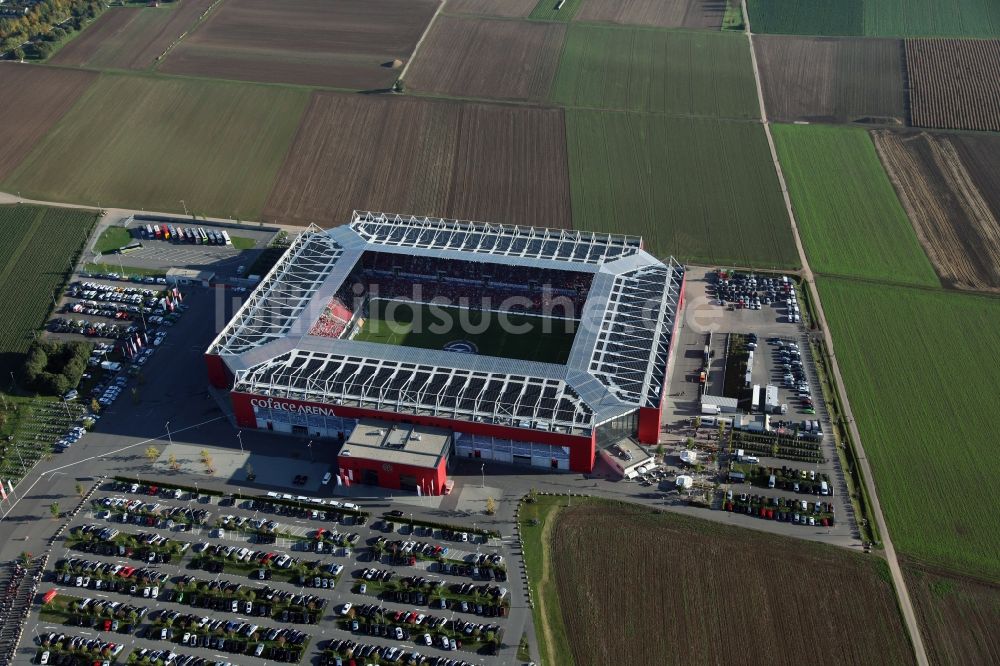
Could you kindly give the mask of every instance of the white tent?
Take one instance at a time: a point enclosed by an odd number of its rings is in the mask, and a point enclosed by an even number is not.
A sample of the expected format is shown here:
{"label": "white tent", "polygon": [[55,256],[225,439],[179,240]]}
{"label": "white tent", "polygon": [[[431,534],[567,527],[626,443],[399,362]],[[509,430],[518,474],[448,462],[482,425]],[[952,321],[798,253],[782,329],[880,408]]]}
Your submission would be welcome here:
{"label": "white tent", "polygon": [[691,465],[695,465],[698,461],[698,452],[693,450],[686,450],[681,451],[680,456],[681,461],[686,464]]}
{"label": "white tent", "polygon": [[693,485],[693,477],[686,475],[679,475],[676,479],[676,484],[679,489],[690,489]]}

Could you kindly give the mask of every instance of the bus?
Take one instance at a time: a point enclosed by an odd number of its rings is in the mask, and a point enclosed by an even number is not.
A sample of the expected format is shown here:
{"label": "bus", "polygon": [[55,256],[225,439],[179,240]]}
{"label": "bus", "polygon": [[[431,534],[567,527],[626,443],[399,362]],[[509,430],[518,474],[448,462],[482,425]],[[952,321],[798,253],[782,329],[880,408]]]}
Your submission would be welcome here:
{"label": "bus", "polygon": [[231,245],[232,243],[229,235],[227,231],[223,230],[221,233],[225,245]]}
{"label": "bus", "polygon": [[203,228],[198,228],[198,233],[201,239],[201,244],[209,244],[210,240],[206,232]]}
{"label": "bus", "polygon": [[118,254],[127,254],[135,250],[143,248],[142,242],[135,241],[126,245],[118,250]]}
{"label": "bus", "polygon": [[145,238],[150,239],[154,237],[154,233],[152,225],[148,224],[145,227]]}
{"label": "bus", "polygon": [[160,225],[154,225],[153,229],[154,231],[154,235],[156,239],[162,239],[163,235],[163,232]]}

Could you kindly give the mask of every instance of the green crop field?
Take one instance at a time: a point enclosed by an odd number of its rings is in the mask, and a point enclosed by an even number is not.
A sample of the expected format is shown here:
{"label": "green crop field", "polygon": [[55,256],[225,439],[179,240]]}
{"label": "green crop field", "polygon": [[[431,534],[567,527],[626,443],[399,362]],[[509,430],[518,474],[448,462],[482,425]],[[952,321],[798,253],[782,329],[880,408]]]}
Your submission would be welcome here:
{"label": "green crop field", "polygon": [[930,286],[941,285],[882,166],[868,133],[863,129],[816,125],[773,125],[772,129],[802,238],[812,269],[819,273],[888,280]]}
{"label": "green crop field", "polygon": [[441,350],[451,343],[467,343],[467,353],[561,364],[566,362],[575,336],[576,322],[528,315],[473,311],[452,307],[417,305],[400,301],[386,301],[379,299],[371,303],[371,314],[353,340],[436,350]]}
{"label": "green crop field", "polygon": [[899,36],[1000,37],[1000,4],[993,0],[952,0],[948,2],[932,0],[747,0],[752,30],[757,33],[775,33],[809,35]]}
{"label": "green crop field", "polygon": [[643,235],[649,251],[659,256],[671,254],[682,260],[763,268],[797,268],[798,257],[764,134],[760,124],[699,118],[676,118],[633,113],[567,110],[566,118],[574,228]]}
{"label": "green crop field", "polygon": [[819,287],[850,401],[873,472],[880,499],[896,549],[913,559],[993,580],[1000,578],[1000,522],[1000,498],[993,484],[1000,473],[993,426],[1000,372],[997,350],[1000,346],[1000,299],[938,290],[894,287],[821,277]]}
{"label": "green crop field", "polygon": [[77,257],[97,219],[96,212],[70,209],[18,205],[0,207],[0,313],[4,313],[0,321],[0,376],[7,377],[10,371],[17,369],[33,338],[33,334],[42,327]]}
{"label": "green crop field", "polygon": [[573,24],[569,30],[551,93],[552,100],[563,106],[657,112],[679,115],[700,115],[747,119],[760,117],[748,45],[745,37],[734,33],[699,31],[674,31],[661,29]]}
{"label": "green crop field", "polygon": [[214,81],[171,79],[133,75],[103,75],[9,177],[3,187],[37,199],[129,207],[168,212],[183,212],[183,199],[190,213],[247,219],[258,215],[289,147],[309,96],[305,91]]}
{"label": "green crop field", "polygon": [[540,0],[529,16],[530,19],[534,19],[564,21],[569,21],[575,16],[583,0],[565,0],[560,9],[556,10],[559,0]]}

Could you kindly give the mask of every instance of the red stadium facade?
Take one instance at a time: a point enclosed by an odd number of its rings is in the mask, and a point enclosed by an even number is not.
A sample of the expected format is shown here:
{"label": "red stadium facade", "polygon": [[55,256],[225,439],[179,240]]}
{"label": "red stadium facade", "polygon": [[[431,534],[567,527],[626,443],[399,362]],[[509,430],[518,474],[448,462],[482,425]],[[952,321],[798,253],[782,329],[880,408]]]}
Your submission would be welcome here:
{"label": "red stadium facade", "polygon": [[[449,445],[451,459],[485,460],[586,473],[593,469],[597,450],[625,436],[653,446],[659,441],[672,344],[683,305],[684,271],[677,263],[661,263],[642,250],[639,238],[356,212],[353,223],[327,231],[311,228],[299,237],[206,352],[208,379],[217,388],[229,390],[238,426],[337,442],[348,441],[357,423],[368,420],[447,430],[454,435]],[[385,291],[419,281],[428,298],[464,290],[507,294],[525,291],[529,309],[544,301],[529,291],[545,279],[580,305],[576,333],[565,365],[354,341],[367,314],[367,301],[350,298],[372,285]],[[444,488],[447,462],[415,467],[385,459],[365,459],[363,455],[340,460],[357,482],[407,490],[415,481],[423,493]]]}

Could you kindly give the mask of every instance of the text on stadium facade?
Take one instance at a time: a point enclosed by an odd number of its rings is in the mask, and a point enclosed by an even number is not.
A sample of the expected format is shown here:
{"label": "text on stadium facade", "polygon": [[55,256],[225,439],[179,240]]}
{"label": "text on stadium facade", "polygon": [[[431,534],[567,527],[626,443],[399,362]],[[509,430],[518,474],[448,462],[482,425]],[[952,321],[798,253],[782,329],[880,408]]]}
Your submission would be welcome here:
{"label": "text on stadium facade", "polygon": [[264,399],[258,398],[253,398],[250,402],[252,407],[261,408],[273,409],[301,414],[312,415],[336,416],[332,408],[301,404],[278,400],[271,398]]}

